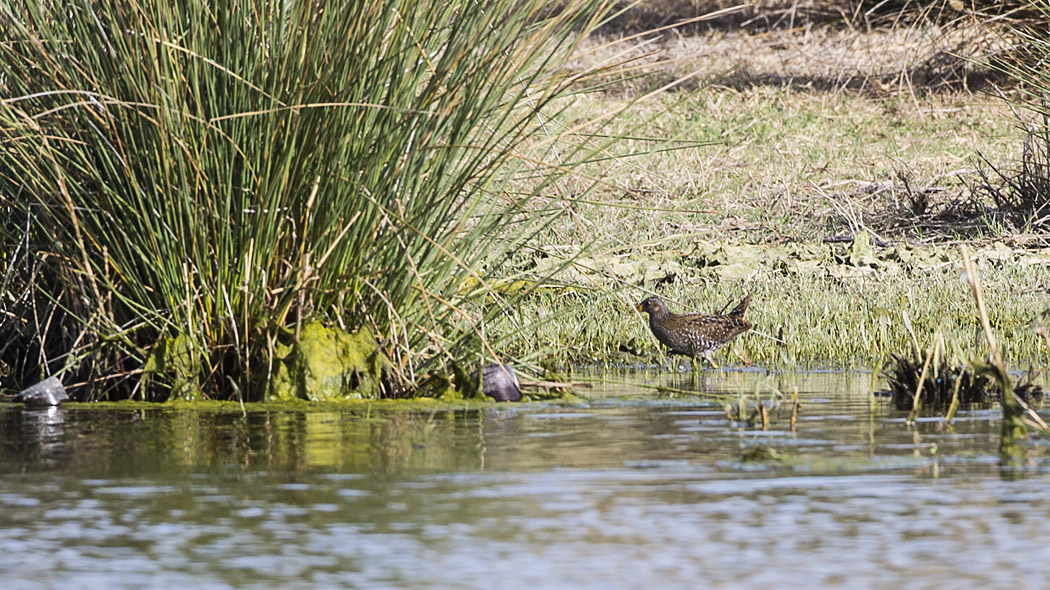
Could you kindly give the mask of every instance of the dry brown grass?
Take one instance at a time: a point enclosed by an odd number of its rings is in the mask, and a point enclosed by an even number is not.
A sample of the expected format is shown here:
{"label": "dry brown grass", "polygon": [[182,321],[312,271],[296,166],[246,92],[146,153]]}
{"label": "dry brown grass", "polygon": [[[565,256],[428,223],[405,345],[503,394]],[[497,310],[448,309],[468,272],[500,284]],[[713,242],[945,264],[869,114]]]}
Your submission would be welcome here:
{"label": "dry brown grass", "polygon": [[736,11],[732,2],[694,0],[690,3],[644,2],[621,18],[658,27],[722,10],[717,17],[632,37],[629,23],[621,30],[604,29],[581,47],[573,68],[607,67],[603,78],[580,94],[569,110],[576,122],[604,119],[602,114],[625,109],[628,115],[608,126],[588,128],[598,134],[629,137],[610,146],[607,158],[588,171],[606,182],[551,239],[556,242],[605,240],[627,244],[701,237],[737,241],[805,241],[846,238],[865,228],[886,239],[943,239],[994,231],[982,217],[984,205],[972,195],[967,182],[976,177],[978,152],[998,163],[1013,160],[1023,137],[1013,113],[987,83],[993,76],[987,57],[1008,48],[1008,40],[1001,31],[960,16],[947,2],[926,4],[925,19],[914,12],[895,20],[868,8],[875,3],[753,2]]}
{"label": "dry brown grass", "polygon": [[620,14],[604,28],[608,31],[640,32],[677,22],[687,21],[714,12],[737,8],[717,19],[687,24],[683,33],[689,34],[714,28],[722,29],[737,28],[755,32],[821,25],[839,25],[867,31],[881,27],[911,26],[916,23],[947,25],[967,19],[987,21],[992,20],[1019,22],[1040,17],[1027,0],[938,0],[923,2],[912,0],[645,0],[636,1],[624,0],[619,2]]}
{"label": "dry brown grass", "polygon": [[970,22],[959,22],[946,27],[934,24],[877,28],[870,30],[809,24],[800,27],[757,32],[744,28],[714,28],[686,35],[676,28],[623,41],[623,31],[609,31],[593,37],[577,63],[580,67],[614,63],[605,80],[610,90],[629,93],[649,90],[674,80],[689,79],[684,85],[688,90],[703,82],[739,88],[760,85],[785,86],[829,90],[853,89],[875,93],[900,92],[914,93],[934,88],[975,89],[999,75],[989,66],[989,59],[1006,49],[1010,42],[1000,30]]}
{"label": "dry brown grass", "polygon": [[[991,97],[956,92],[909,96],[874,96],[767,87],[737,89],[713,86],[686,93],[664,93],[630,106],[628,116],[603,131],[607,134],[654,138],[621,140],[609,148],[610,159],[593,164],[587,172],[606,181],[558,229],[552,240],[563,243],[607,242],[628,245],[659,241],[669,246],[696,238],[752,242],[821,240],[851,235],[864,227],[887,239],[941,239],[969,231],[951,211],[970,204],[966,179],[975,176],[977,151],[1006,162],[1023,137],[1007,108]],[[598,111],[628,107],[629,98],[583,95],[570,109],[582,119]],[[659,152],[667,140],[688,147]]]}

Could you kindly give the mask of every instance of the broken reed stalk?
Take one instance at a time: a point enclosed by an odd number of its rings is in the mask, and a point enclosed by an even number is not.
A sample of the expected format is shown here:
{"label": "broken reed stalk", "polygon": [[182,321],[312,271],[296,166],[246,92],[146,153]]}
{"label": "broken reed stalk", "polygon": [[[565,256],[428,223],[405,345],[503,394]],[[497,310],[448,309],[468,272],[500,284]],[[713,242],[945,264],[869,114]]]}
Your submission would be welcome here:
{"label": "broken reed stalk", "polygon": [[949,424],[954,417],[959,405],[959,393],[962,382],[962,376],[961,373],[958,379],[957,379],[953,390],[952,399],[944,419],[945,425]]}
{"label": "broken reed stalk", "polygon": [[756,391],[756,408],[761,420],[761,429],[764,431],[768,430],[769,422],[768,410],[762,401],[757,389]]}
{"label": "broken reed stalk", "polygon": [[1024,459],[1024,451],[1020,446],[1020,441],[1027,438],[1027,428],[1022,416],[1023,411],[1018,399],[1014,395],[1012,383],[1006,371],[995,336],[991,329],[984,303],[978,275],[965,245],[961,244],[960,249],[967,281],[970,286],[988,345],[991,363],[990,370],[1000,387],[1001,395],[1002,417],[999,454],[1001,466],[1019,466]]}
{"label": "broken reed stalk", "polygon": [[919,409],[920,398],[932,359],[936,350],[936,344],[929,349],[916,389],[913,399],[913,407],[907,419],[908,424],[914,423]]}
{"label": "broken reed stalk", "polygon": [[988,344],[992,362],[997,369],[1004,367],[997,341],[991,329],[984,303],[978,276],[970,258],[968,250],[963,243],[960,249],[967,281],[973,294],[981,323]]}
{"label": "broken reed stalk", "polygon": [[792,394],[792,411],[790,419],[790,428],[793,433],[796,428],[797,417],[800,409],[799,395],[798,388],[794,387]]}

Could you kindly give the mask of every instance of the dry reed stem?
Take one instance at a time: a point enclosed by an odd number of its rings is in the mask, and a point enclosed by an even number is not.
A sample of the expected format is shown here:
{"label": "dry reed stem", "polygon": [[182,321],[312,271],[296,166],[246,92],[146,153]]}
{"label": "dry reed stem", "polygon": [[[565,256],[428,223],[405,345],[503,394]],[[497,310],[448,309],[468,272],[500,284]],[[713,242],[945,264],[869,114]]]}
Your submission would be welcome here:
{"label": "dry reed stem", "polygon": [[1004,375],[1006,374],[998,344],[989,322],[976,269],[973,265],[967,248],[965,244],[960,244],[959,248],[961,253],[966,279],[970,287],[975,300],[985,337],[988,344],[992,361],[996,367]]}
{"label": "dry reed stem", "polygon": [[792,432],[795,432],[797,419],[801,406],[799,399],[799,392],[797,387],[794,387],[792,393],[792,410],[790,420],[790,428]]}
{"label": "dry reed stem", "polygon": [[929,368],[936,349],[935,345],[931,346],[926,358],[913,399],[913,407],[907,419],[907,423],[914,423],[919,408],[920,398],[928,371]]}
{"label": "dry reed stem", "polygon": [[955,384],[953,391],[952,400],[946,413],[944,420],[944,424],[949,424],[954,417],[959,405],[959,398],[958,396],[962,381],[962,376],[960,375]]}
{"label": "dry reed stem", "polygon": [[1013,388],[1009,386],[1009,378],[1002,360],[998,344],[989,322],[976,269],[971,260],[965,244],[959,245],[967,280],[973,293],[993,364],[1002,377],[1002,403],[1004,407],[1004,413],[1017,413],[1015,408],[1019,407],[1028,417],[1033,425],[1045,431],[1048,427],[1044,420],[1013,392]]}

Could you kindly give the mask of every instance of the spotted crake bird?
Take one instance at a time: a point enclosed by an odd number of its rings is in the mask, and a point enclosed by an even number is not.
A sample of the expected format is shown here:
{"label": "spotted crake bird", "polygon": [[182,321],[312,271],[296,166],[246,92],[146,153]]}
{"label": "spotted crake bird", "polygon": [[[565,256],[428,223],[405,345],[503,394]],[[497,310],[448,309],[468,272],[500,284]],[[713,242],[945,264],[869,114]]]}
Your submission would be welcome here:
{"label": "spotted crake bird", "polygon": [[731,311],[726,315],[692,314],[675,314],[670,312],[658,297],[650,297],[640,302],[637,307],[637,311],[648,313],[650,329],[659,341],[670,349],[672,353],[702,358],[714,365],[713,354],[737,336],[751,329],[752,325],[743,318],[750,301],[750,293]]}

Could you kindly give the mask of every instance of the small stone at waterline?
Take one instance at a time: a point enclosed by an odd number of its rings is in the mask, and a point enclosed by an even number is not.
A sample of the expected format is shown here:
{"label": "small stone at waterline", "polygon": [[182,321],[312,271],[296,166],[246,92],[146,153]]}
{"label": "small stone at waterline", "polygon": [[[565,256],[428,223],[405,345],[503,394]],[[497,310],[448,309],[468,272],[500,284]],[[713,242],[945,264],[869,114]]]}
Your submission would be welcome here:
{"label": "small stone at waterline", "polygon": [[[508,365],[493,364],[483,367],[483,393],[497,401],[519,401],[521,397],[520,386],[512,366]],[[476,381],[476,371],[474,377]]]}
{"label": "small stone at waterline", "polygon": [[20,392],[11,400],[15,403],[23,403],[28,408],[39,408],[56,406],[70,399],[60,380],[56,377],[51,377]]}

